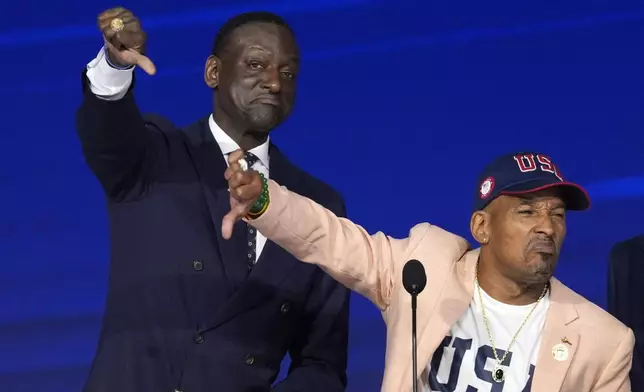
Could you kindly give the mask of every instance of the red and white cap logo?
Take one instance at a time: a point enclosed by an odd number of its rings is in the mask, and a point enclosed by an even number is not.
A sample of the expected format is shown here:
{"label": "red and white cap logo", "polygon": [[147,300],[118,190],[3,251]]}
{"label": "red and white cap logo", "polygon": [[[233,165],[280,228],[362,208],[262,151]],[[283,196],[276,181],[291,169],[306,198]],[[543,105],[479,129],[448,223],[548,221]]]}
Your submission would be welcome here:
{"label": "red and white cap logo", "polygon": [[486,199],[492,192],[494,188],[494,179],[491,177],[487,177],[481,184],[479,192],[480,192],[480,196],[482,199]]}

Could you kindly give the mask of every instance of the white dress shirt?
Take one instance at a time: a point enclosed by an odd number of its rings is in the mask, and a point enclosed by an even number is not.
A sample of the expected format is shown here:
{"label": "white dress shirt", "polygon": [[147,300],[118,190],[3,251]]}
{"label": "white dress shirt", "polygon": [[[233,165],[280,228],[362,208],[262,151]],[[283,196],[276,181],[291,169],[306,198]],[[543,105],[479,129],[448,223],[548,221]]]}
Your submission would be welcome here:
{"label": "white dress shirt", "polygon": [[[135,67],[120,69],[114,67],[109,64],[107,60],[104,47],[103,47],[94,60],[88,63],[86,75],[90,84],[91,91],[99,98],[106,100],[118,100],[124,97],[132,83],[132,76]],[[236,150],[240,149],[239,145],[215,123],[212,113],[209,118],[209,127],[214,137],[220,148],[226,162],[229,154]],[[265,142],[249,151],[258,157],[258,161],[251,167],[255,170],[264,174],[267,179],[269,178],[269,137]],[[257,232],[256,245],[256,255],[258,260],[265,245],[266,239],[261,233]]]}

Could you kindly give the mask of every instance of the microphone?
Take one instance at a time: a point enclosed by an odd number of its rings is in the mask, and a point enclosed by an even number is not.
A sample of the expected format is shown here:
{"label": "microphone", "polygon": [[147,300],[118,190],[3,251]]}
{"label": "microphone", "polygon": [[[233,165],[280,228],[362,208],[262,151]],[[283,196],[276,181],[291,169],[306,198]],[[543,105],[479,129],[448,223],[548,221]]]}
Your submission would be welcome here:
{"label": "microphone", "polygon": [[408,261],[405,265],[403,269],[403,285],[408,293],[415,296],[421,293],[425,287],[427,282],[426,276],[423,264],[419,260],[413,259]]}
{"label": "microphone", "polygon": [[425,270],[423,264],[419,261],[415,259],[411,259],[403,266],[402,277],[403,285],[405,289],[411,296],[412,320],[412,371],[413,369],[412,392],[418,392],[417,360],[417,353],[416,328],[417,318],[416,314],[417,304],[417,296],[422,292],[426,285],[427,281]]}

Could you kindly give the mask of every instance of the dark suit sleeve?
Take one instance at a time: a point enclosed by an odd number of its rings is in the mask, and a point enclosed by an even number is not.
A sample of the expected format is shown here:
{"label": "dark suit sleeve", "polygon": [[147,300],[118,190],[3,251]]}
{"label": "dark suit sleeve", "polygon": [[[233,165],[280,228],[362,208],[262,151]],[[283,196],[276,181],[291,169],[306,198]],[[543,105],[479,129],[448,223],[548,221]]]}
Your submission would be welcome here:
{"label": "dark suit sleeve", "polygon": [[[308,321],[302,325],[295,342],[289,350],[291,361],[288,377],[283,381],[274,387],[273,392],[293,392],[297,391],[318,392],[340,392],[346,390],[347,380],[346,373],[349,319],[349,313],[350,291],[334,280],[320,269],[318,269],[315,285],[310,293],[306,311]],[[341,198],[335,208],[331,208],[338,216],[345,217],[347,212],[344,203]]]}
{"label": "dark suit sleeve", "polygon": [[644,391],[644,286],[641,282],[644,278],[644,237],[639,236],[629,240],[618,243],[611,250],[609,263],[608,284],[608,311],[627,326],[632,329],[635,335],[636,343],[633,354],[632,366],[630,374],[632,391]]}
{"label": "dark suit sleeve", "polygon": [[164,153],[167,142],[159,127],[153,123],[145,121],[135,102],[132,86],[123,99],[112,101],[106,101],[95,96],[90,89],[85,72],[81,74],[83,87],[83,100],[76,114],[76,125],[86,162],[99,181],[108,197],[112,199],[121,200],[134,194],[141,194],[152,179],[161,157]]}

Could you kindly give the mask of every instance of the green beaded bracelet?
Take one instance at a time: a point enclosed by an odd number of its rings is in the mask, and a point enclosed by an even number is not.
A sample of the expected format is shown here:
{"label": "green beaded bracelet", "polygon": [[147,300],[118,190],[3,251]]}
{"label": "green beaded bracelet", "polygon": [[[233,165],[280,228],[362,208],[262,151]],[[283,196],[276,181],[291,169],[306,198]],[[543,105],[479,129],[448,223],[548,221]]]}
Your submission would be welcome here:
{"label": "green beaded bracelet", "polygon": [[269,200],[268,189],[268,181],[264,175],[264,174],[260,173],[261,178],[262,182],[262,191],[259,197],[251,208],[250,213],[255,214],[260,213],[264,208],[266,204]]}

